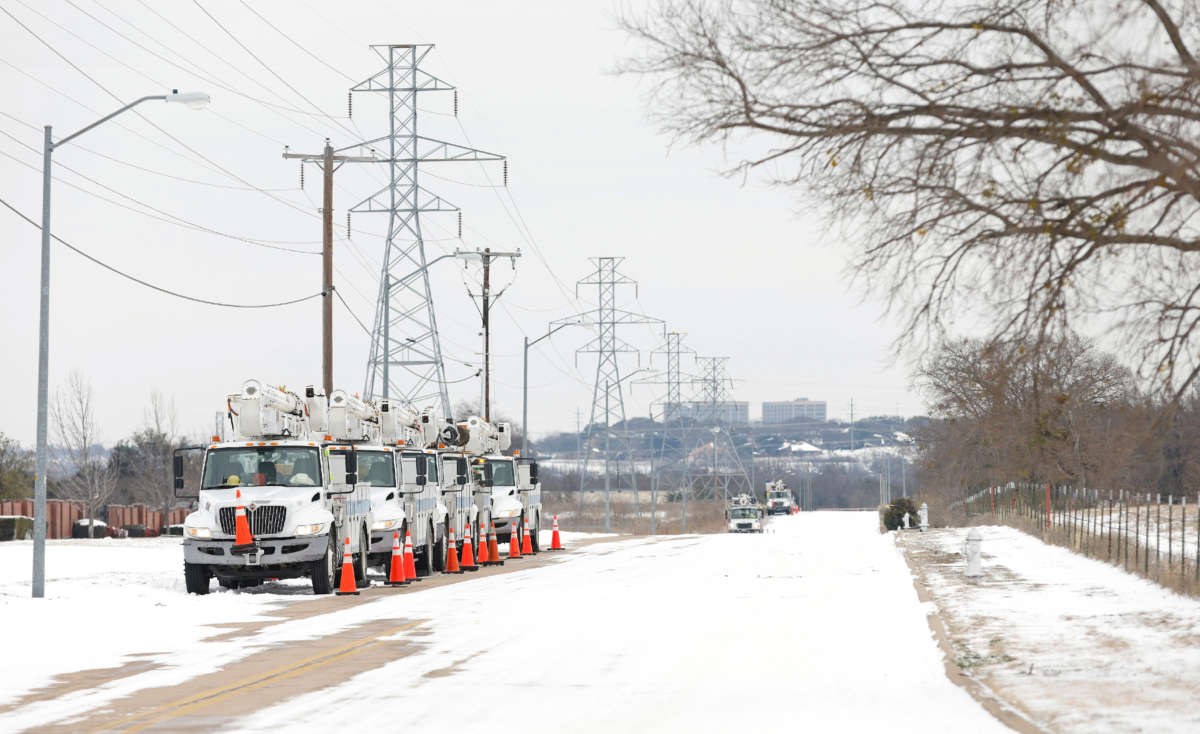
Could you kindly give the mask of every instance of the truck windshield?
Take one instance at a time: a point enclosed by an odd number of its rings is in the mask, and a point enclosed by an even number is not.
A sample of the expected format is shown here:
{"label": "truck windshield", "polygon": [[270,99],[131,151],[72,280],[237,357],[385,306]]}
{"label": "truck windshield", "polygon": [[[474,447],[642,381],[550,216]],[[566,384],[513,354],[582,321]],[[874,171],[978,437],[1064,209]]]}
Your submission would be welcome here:
{"label": "truck windshield", "polygon": [[780,499],[788,497],[790,493],[784,492],[772,492],[768,495],[772,499]]}
{"label": "truck windshield", "polygon": [[369,451],[358,451],[358,478],[359,484],[375,487],[395,487],[395,470],[392,453]]}
{"label": "truck windshield", "polygon": [[488,460],[492,470],[492,478],[494,486],[515,486],[515,479],[513,469],[513,462],[506,460]]}
{"label": "truck windshield", "polygon": [[248,447],[211,450],[205,465],[202,488],[207,489],[248,485],[278,485],[312,487],[320,486],[320,467],[318,450],[314,447]]}
{"label": "truck windshield", "polygon": [[757,517],[757,510],[750,508],[737,508],[731,511],[731,516],[736,519],[752,519]]}

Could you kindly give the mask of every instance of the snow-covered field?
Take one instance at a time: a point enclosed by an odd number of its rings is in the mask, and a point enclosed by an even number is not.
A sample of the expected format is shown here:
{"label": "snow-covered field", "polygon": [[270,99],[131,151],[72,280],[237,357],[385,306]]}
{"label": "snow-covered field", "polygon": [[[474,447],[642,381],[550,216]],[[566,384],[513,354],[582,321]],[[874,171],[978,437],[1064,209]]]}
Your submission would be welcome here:
{"label": "snow-covered field", "polygon": [[899,543],[920,567],[924,580],[949,628],[958,664],[1003,700],[1023,710],[1038,725],[1051,732],[1200,732],[1200,709],[1196,705],[1200,666],[1200,602],[1178,595],[1100,561],[1091,560],[1006,526],[981,527],[985,576],[978,585],[965,582],[962,549],[967,530],[953,529],[905,534]]}
{"label": "snow-covered field", "polygon": [[[928,731],[929,726],[982,733],[1004,728],[947,678],[905,562],[890,537],[877,534],[875,513],[819,513],[774,518],[767,534],[621,539],[579,546],[540,567],[399,593],[367,592],[353,600],[315,601],[299,583],[189,598],[179,587],[179,550],[171,540],[51,543],[48,600],[27,600],[28,543],[0,545],[0,613],[29,635],[9,647],[10,659],[23,661],[0,672],[0,731],[12,731],[57,722],[94,728],[95,712],[162,686],[184,683],[225,666],[249,671],[251,659],[386,620],[397,651],[375,664],[354,665],[355,651],[338,655],[349,668],[316,670],[318,690],[287,698],[288,684],[265,680],[255,688],[248,713],[220,723],[223,731],[277,731],[302,723],[305,730],[339,731],[352,711],[355,729],[398,730],[439,727],[468,733],[498,726],[563,731],[863,731]],[[70,688],[5,708],[54,674],[122,664],[128,674],[100,685]],[[180,726],[216,722],[238,699],[236,693],[212,697],[225,703],[161,709]],[[205,624],[269,618],[287,616],[235,639],[202,639],[222,631]],[[311,605],[327,604],[328,611],[316,615],[296,614]]]}

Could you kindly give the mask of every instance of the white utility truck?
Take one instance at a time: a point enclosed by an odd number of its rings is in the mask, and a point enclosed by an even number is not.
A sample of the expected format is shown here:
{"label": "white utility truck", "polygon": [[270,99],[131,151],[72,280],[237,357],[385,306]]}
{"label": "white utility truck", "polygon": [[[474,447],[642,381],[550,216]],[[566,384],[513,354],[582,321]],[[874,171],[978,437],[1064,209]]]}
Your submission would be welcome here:
{"label": "white utility truck", "polygon": [[735,533],[742,533],[763,532],[763,512],[756,499],[748,494],[740,494],[729,499],[725,516],[728,532]]}
{"label": "white utility truck", "polygon": [[403,541],[407,533],[411,533],[418,576],[426,576],[440,569],[445,559],[445,530],[448,511],[441,491],[439,465],[435,449],[440,435],[438,420],[427,410],[419,414],[388,400],[382,400],[379,407],[380,443],[395,450],[397,483],[395,491],[373,491],[372,500],[375,522],[372,527],[370,561],[386,569],[390,563],[393,531],[398,530]]}
{"label": "white utility truck", "polygon": [[767,515],[782,514],[791,514],[795,505],[795,501],[792,493],[781,479],[766,483]]}
{"label": "white utility truck", "polygon": [[[240,392],[227,397],[226,405],[230,431],[226,440],[218,433],[208,446],[176,451],[174,462],[175,495],[196,500],[196,509],[184,520],[184,580],[188,593],[205,594],[214,575],[223,587],[257,586],[269,578],[309,577],[315,594],[329,594],[339,584],[344,540],[349,538],[357,584],[366,585],[367,549],[373,518],[369,484],[358,480],[358,454],[352,445],[339,444],[310,429],[310,415],[328,413],[327,397],[314,390],[304,397],[248,379]],[[236,508],[243,506],[252,540],[248,545],[235,547]],[[185,478],[185,458],[201,459],[191,488]],[[369,460],[364,468],[373,470],[376,462]]]}
{"label": "white utility truck", "polygon": [[495,522],[499,543],[509,543],[512,523],[520,530],[529,522],[532,547],[535,552],[540,550],[539,536],[541,520],[541,491],[537,462],[515,455],[504,455],[511,445],[511,426],[507,423],[492,425],[475,416],[468,420],[467,429],[480,438],[472,447],[477,453],[474,460],[473,477],[475,483],[486,488],[485,520],[485,524]]}

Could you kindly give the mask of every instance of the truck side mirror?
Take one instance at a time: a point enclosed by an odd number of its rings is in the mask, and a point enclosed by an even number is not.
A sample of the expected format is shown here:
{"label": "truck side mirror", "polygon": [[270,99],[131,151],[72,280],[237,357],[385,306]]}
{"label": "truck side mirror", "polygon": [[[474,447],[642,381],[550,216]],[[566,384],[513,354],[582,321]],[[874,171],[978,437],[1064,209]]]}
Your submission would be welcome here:
{"label": "truck side mirror", "polygon": [[485,487],[492,487],[494,484],[493,465],[489,462],[485,462],[483,465],[483,483]]}
{"label": "truck side mirror", "polygon": [[204,447],[181,447],[174,450],[172,463],[173,475],[173,496],[177,499],[195,499],[199,497],[200,477],[200,469],[205,451]]}
{"label": "truck side mirror", "polygon": [[357,467],[357,454],[353,451],[348,451],[344,454],[345,460],[345,483],[352,486],[358,484]]}
{"label": "truck side mirror", "polygon": [[178,491],[184,489],[184,461],[181,455],[176,454],[173,457],[174,490]]}
{"label": "truck side mirror", "polygon": [[422,454],[415,457],[416,477],[415,484],[422,487],[427,484],[428,465],[426,456]]}
{"label": "truck side mirror", "polygon": [[463,485],[467,484],[468,461],[463,457],[456,457],[456,485]]}
{"label": "truck side mirror", "polygon": [[533,485],[538,483],[538,463],[535,461],[530,463],[529,472],[530,470],[530,481]]}

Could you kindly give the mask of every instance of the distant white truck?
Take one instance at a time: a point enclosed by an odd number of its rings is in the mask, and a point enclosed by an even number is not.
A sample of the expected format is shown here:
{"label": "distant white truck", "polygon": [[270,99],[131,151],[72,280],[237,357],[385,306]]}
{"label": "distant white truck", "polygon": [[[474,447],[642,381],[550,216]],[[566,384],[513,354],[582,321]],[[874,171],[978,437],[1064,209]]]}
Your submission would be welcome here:
{"label": "distant white truck", "polygon": [[[185,585],[188,593],[207,594],[212,577],[228,588],[259,585],[267,578],[309,577],[315,594],[329,594],[340,583],[342,547],[348,538],[357,585],[365,586],[370,527],[374,524],[369,483],[358,481],[358,455],[353,446],[329,440],[311,430],[309,415],[327,410],[326,396],[313,391],[304,398],[256,380],[246,380],[240,392],[226,397],[226,416],[230,425],[229,437],[223,440],[219,431],[207,446],[177,451],[174,460],[175,496],[196,499],[196,510],[185,518],[183,544]],[[237,507],[243,507],[251,536],[250,543],[235,544]],[[189,487],[185,470],[189,454],[200,469]],[[371,472],[374,464],[369,461],[363,467]]]}
{"label": "distant white truck", "polygon": [[763,510],[755,498],[748,494],[741,494],[729,499],[725,515],[728,533],[763,533]]}
{"label": "distant white truck", "polygon": [[766,483],[767,509],[767,515],[784,514],[790,514],[795,506],[795,501],[792,493],[781,479]]}

